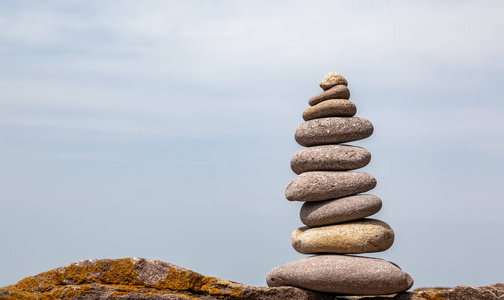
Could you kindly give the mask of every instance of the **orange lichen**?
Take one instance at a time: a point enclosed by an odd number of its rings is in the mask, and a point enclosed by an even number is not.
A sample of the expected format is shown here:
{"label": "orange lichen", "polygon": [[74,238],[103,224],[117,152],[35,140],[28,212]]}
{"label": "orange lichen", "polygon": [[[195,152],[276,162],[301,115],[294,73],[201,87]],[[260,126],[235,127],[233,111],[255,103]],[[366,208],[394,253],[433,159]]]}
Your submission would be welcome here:
{"label": "orange lichen", "polygon": [[235,297],[239,295],[243,292],[236,284],[234,287],[232,283],[224,280],[220,280],[214,277],[207,277],[197,273],[180,270],[176,270],[175,268],[171,268],[168,273],[165,279],[158,281],[156,287],[161,289],[178,290],[185,290],[200,294],[208,294],[214,296],[231,296]]}
{"label": "orange lichen", "polygon": [[77,296],[93,292],[97,286],[106,286],[112,297],[124,296],[134,292],[150,297],[154,294],[175,294],[187,299],[198,299],[190,296],[191,294],[210,295],[221,299],[238,296],[243,292],[241,285],[213,277],[207,277],[194,272],[173,267],[169,269],[166,277],[155,284],[148,284],[139,279],[135,271],[133,261],[128,258],[123,259],[88,261],[80,262],[23,279],[14,286],[6,287],[1,291],[0,300],[16,300],[21,299],[25,300],[38,299],[42,300],[71,299]]}
{"label": "orange lichen", "polygon": [[447,299],[443,296],[444,294],[442,290],[431,289],[433,290],[431,290],[418,292],[418,294],[417,295],[426,299],[431,300],[445,300]]}
{"label": "orange lichen", "polygon": [[15,285],[8,288],[10,294],[8,299],[68,299],[88,292],[92,289],[89,284],[93,283],[102,284],[142,284],[142,281],[138,280],[134,271],[133,264],[130,259],[119,259],[117,260],[104,260],[91,263],[77,265],[73,264],[66,267],[45,272],[35,276],[25,278]]}
{"label": "orange lichen", "polygon": [[65,283],[77,284],[92,283],[110,284],[133,285],[143,285],[142,281],[137,279],[133,263],[130,259],[126,258],[127,259],[107,260],[103,260],[95,262],[89,265],[71,265],[63,270],[62,275]]}

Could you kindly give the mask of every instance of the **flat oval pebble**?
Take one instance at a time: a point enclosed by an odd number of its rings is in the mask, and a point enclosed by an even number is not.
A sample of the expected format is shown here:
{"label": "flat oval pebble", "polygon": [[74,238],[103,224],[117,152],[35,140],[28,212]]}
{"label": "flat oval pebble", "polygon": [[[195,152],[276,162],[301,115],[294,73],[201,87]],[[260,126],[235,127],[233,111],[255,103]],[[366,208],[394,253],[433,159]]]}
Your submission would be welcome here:
{"label": "flat oval pebble", "polygon": [[292,286],[322,292],[359,295],[371,295],[388,294],[402,292],[408,290],[413,284],[413,279],[396,265],[385,260],[374,258],[344,255],[316,255],[276,267],[269,272],[266,279],[268,286],[272,287],[287,286]]}
{"label": "flat oval pebble", "polygon": [[370,174],[358,172],[330,171],[314,171],[312,172],[306,172],[299,175],[287,185],[285,193],[286,198],[291,201],[316,201],[327,200],[356,194],[366,192],[372,189],[376,186],[376,179]]}
{"label": "flat oval pebble", "polygon": [[354,254],[376,252],[384,251],[391,247],[394,241],[394,233],[391,227],[386,223],[382,221],[373,219],[361,219],[361,220],[319,227],[302,227],[295,230],[291,236],[291,243],[295,250],[303,254],[326,253]]}
{"label": "flat oval pebble", "polygon": [[302,149],[295,153],[291,159],[290,166],[294,173],[299,174],[310,171],[330,171],[351,170],[361,168],[367,165],[371,158],[371,154],[365,149],[357,146],[337,145],[321,145]]}
{"label": "flat oval pebble", "polygon": [[350,92],[348,88],[344,85],[337,85],[323,92],[312,97],[308,100],[309,105],[313,106],[323,101],[330,99],[349,99],[350,97]]}
{"label": "flat oval pebble", "polygon": [[355,115],[357,110],[355,104],[348,100],[342,99],[330,99],[317,104],[309,108],[304,111],[302,116],[305,121],[318,118],[329,117],[351,117]]}
{"label": "flat oval pebble", "polygon": [[378,212],[382,206],[382,202],[377,196],[365,194],[360,194],[358,195],[350,196],[341,198],[323,201],[307,202],[304,203],[300,211],[300,218],[304,225],[311,226],[311,227],[335,224],[359,219],[370,216]]}
{"label": "flat oval pebble", "polygon": [[363,139],[372,135],[373,131],[373,126],[370,121],[363,118],[359,118],[353,117],[349,118],[337,117],[333,117],[329,118],[323,118],[310,120],[303,123],[298,126],[295,132],[295,139],[297,143],[303,146],[311,146],[329,144],[343,143]]}
{"label": "flat oval pebble", "polygon": [[347,80],[341,75],[335,72],[329,72],[323,79],[319,84],[320,86],[324,91],[333,87],[337,85],[342,85],[347,86],[348,84]]}

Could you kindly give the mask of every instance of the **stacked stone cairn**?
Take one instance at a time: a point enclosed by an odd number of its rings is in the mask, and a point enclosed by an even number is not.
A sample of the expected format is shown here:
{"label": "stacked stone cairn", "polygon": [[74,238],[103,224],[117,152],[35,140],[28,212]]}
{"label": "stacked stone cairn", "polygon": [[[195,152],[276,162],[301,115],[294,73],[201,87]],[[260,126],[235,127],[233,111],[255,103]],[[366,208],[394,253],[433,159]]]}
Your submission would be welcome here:
{"label": "stacked stone cairn", "polygon": [[326,75],[320,84],[323,92],[309,99],[310,107],[304,111],[303,118],[306,122],[299,125],[295,133],[295,139],[301,145],[307,147],[297,152],[291,159],[291,168],[298,175],[286,188],[286,198],[291,201],[304,201],[300,213],[301,220],[306,226],[294,230],[291,237],[292,245],[295,250],[303,254],[316,254],[313,256],[279,266],[270,271],[267,276],[268,287],[293,286],[321,292],[355,295],[372,295],[398,293],[407,290],[413,285],[413,279],[396,265],[385,260],[348,254],[358,254],[385,251],[394,243],[394,233],[391,227],[383,221],[367,218],[381,210],[382,202],[378,197],[368,194],[360,194],[372,189],[377,185],[374,176],[365,173],[349,171],[367,166],[372,156],[365,148],[341,144],[367,138],[373,133],[373,125],[366,119],[355,117],[356,107],[349,99],[350,95],[346,79],[337,73],[333,72]]}

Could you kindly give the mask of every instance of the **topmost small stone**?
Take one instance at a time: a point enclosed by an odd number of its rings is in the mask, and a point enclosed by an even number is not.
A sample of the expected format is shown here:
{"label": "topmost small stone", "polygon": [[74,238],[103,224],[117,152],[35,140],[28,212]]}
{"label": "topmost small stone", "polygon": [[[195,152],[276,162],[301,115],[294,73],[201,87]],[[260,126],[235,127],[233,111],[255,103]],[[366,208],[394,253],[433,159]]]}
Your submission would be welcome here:
{"label": "topmost small stone", "polygon": [[341,75],[335,72],[329,72],[323,79],[320,83],[320,86],[324,91],[329,89],[337,85],[343,85],[347,86],[348,84],[347,80]]}

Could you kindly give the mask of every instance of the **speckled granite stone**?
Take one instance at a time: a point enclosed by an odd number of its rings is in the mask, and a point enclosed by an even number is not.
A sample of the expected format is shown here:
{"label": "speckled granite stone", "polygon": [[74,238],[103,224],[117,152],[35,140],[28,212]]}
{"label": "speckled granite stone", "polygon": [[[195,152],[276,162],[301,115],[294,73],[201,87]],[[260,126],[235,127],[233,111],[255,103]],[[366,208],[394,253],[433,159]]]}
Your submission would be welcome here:
{"label": "speckled granite stone", "polygon": [[293,155],[290,162],[291,168],[295,174],[299,174],[310,171],[334,171],[351,170],[361,168],[367,165],[371,158],[371,154],[365,149],[360,147],[343,145],[321,145],[302,149]]}
{"label": "speckled granite stone", "polygon": [[351,196],[341,198],[323,201],[307,202],[304,203],[300,211],[300,218],[304,225],[313,227],[333,224],[356,220],[373,215],[381,209],[382,203],[380,199],[374,195],[364,194],[357,195]]}
{"label": "speckled granite stone", "polygon": [[316,201],[327,200],[356,194],[368,191],[372,189],[376,186],[376,179],[371,175],[366,173],[356,172],[321,171],[320,171],[302,173],[298,176],[287,185],[285,193],[286,198],[291,201]]}
{"label": "speckled granite stone", "polygon": [[295,139],[300,145],[309,147],[310,146],[330,144],[343,143],[363,139],[372,135],[373,131],[373,126],[370,121],[363,118],[359,118],[353,117],[349,118],[339,117],[333,117],[329,118],[323,118],[310,120],[303,123],[298,126],[295,132]]}
{"label": "speckled granite stone", "polygon": [[327,90],[312,97],[308,100],[309,105],[313,106],[323,101],[330,99],[349,99],[350,97],[350,92],[348,88],[344,85],[337,85]]}
{"label": "speckled granite stone", "polygon": [[342,99],[330,99],[317,104],[309,108],[304,111],[302,116],[305,121],[318,118],[329,117],[351,117],[355,115],[357,110],[355,104],[348,100]]}
{"label": "speckled granite stone", "polygon": [[323,79],[319,84],[320,86],[324,91],[329,89],[337,85],[342,85],[347,86],[348,84],[347,80],[341,75],[335,72],[329,72]]}
{"label": "speckled granite stone", "polygon": [[384,251],[391,247],[394,241],[394,233],[391,227],[383,221],[372,219],[362,219],[360,220],[319,227],[302,227],[297,229],[292,233],[291,238],[292,245],[296,251],[304,254],[327,253],[354,254],[376,252]]}
{"label": "speckled granite stone", "polygon": [[267,283],[269,287],[288,286],[294,286],[316,291],[346,294],[373,295],[397,293],[408,290],[413,284],[413,279],[394,264],[381,259],[354,256],[342,255],[317,255],[279,266],[271,270],[267,276]]}

